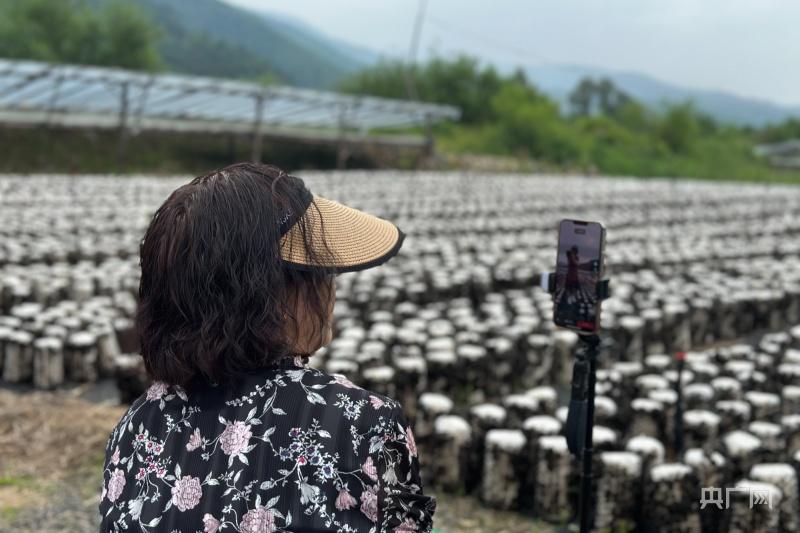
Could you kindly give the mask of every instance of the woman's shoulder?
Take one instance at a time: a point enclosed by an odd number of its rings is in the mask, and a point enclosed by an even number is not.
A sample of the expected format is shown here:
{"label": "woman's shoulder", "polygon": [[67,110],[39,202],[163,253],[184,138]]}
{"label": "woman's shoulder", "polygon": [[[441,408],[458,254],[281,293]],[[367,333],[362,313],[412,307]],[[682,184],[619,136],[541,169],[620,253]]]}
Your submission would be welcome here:
{"label": "woman's shoulder", "polygon": [[348,378],[341,374],[329,374],[319,370],[313,370],[322,380],[327,381],[328,385],[334,389],[348,395],[366,399],[371,403],[380,407],[395,408],[401,408],[400,403],[396,400],[390,397],[364,388],[354,383]]}
{"label": "woman's shoulder", "polygon": [[187,392],[179,386],[167,384],[159,381],[150,384],[148,388],[132,402],[113,429],[107,441],[106,450],[107,456],[111,449],[116,447],[126,434],[130,432],[131,438],[140,437],[146,430],[144,422],[154,418],[148,413],[155,409],[169,416],[168,412],[178,403],[184,406],[184,412],[187,408],[196,410],[188,405],[189,398]]}
{"label": "woman's shoulder", "polygon": [[402,405],[395,399],[380,393],[361,387],[342,374],[331,374],[318,369],[308,367],[303,369],[290,371],[288,373],[289,378],[298,382],[306,395],[306,400],[311,403],[317,403],[334,407],[340,408],[344,417],[354,419],[366,406],[375,415],[390,415],[393,419],[402,415]]}
{"label": "woman's shoulder", "polygon": [[[341,416],[353,422],[360,420],[370,421],[383,417],[389,420],[404,421],[402,406],[396,399],[361,387],[342,374],[333,374],[307,366],[299,368],[291,368],[267,375],[255,375],[232,387],[210,387],[200,392],[194,391],[189,392],[178,386],[155,381],[132,403],[116,425],[107,442],[107,451],[113,448],[126,433],[132,433],[132,439],[144,430],[139,425],[149,426],[148,421],[157,421],[168,426],[174,417],[180,418],[194,412],[223,411],[246,407],[250,408],[263,403],[270,403],[276,413],[286,412],[302,404],[307,408],[339,411]],[[156,428],[143,427],[145,432]]]}

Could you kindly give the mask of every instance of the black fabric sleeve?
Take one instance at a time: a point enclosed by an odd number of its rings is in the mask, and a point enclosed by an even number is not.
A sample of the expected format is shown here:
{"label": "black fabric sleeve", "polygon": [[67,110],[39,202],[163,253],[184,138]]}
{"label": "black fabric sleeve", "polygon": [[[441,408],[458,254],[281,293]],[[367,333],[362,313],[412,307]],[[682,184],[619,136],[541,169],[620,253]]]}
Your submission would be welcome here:
{"label": "black fabric sleeve", "polygon": [[375,458],[378,472],[378,501],[379,509],[378,522],[381,532],[430,532],[433,525],[433,516],[436,506],[436,499],[423,493],[419,470],[419,460],[412,430],[399,406],[394,410],[384,436],[385,442]]}

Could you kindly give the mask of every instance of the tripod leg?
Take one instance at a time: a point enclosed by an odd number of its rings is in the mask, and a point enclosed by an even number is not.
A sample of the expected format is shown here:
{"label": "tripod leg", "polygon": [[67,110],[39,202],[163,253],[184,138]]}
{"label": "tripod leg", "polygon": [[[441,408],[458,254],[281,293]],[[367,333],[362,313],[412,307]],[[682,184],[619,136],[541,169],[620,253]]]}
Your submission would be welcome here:
{"label": "tripod leg", "polygon": [[580,527],[581,533],[589,533],[592,522],[592,488],[593,474],[592,470],[593,452],[592,447],[585,447],[583,451],[581,479],[581,489],[579,505]]}
{"label": "tripod leg", "polygon": [[585,338],[586,348],[586,355],[589,365],[587,389],[587,404],[585,438],[582,456],[581,487],[579,508],[580,518],[580,533],[589,533],[591,527],[592,509],[593,452],[593,424],[595,401],[596,369],[597,363],[597,351],[599,343],[599,336],[593,335]]}

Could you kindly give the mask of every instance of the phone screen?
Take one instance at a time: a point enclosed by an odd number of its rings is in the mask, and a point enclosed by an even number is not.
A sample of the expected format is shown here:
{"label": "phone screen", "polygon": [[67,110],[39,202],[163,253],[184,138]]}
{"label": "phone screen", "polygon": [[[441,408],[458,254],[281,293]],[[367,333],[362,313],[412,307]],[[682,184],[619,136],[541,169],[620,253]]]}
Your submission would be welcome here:
{"label": "phone screen", "polygon": [[596,332],[599,327],[600,302],[597,296],[597,285],[603,274],[603,254],[605,230],[601,223],[572,220],[562,220],[559,225],[559,230],[554,301],[554,322],[560,326],[586,332]]}

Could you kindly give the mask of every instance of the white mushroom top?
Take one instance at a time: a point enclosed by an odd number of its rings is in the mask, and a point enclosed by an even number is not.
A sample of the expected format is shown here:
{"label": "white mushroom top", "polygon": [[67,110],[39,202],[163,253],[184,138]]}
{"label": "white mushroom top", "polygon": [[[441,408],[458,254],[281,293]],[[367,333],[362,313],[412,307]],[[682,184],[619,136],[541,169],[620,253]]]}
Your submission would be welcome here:
{"label": "white mushroom top", "polygon": [[734,378],[726,376],[722,376],[714,379],[711,382],[712,387],[717,390],[724,391],[737,391],[741,390],[741,383]]}
{"label": "white mushroom top", "polygon": [[536,411],[539,406],[539,402],[536,398],[523,394],[510,394],[503,399],[503,404],[507,407],[515,406]]}
{"label": "white mushroom top", "polygon": [[560,435],[548,435],[540,437],[538,442],[540,450],[541,449],[562,452],[568,451],[568,445],[565,437]]}
{"label": "white mushroom top", "polygon": [[761,440],[757,437],[748,432],[737,430],[729,433],[723,437],[724,444],[732,456],[739,457],[752,452],[761,446]]}
{"label": "white mushroom top", "polygon": [[688,465],[681,463],[666,463],[651,467],[650,476],[654,482],[665,481],[670,481],[682,478],[690,474],[692,470]]}
{"label": "white mushroom top", "polygon": [[780,397],[775,394],[758,391],[750,391],[745,394],[746,399],[752,404],[760,406],[779,405],[780,403]]}
{"label": "white mushroom top", "polygon": [[645,374],[638,377],[635,382],[637,387],[650,390],[655,389],[665,389],[669,387],[669,381],[664,377],[657,374]]}
{"label": "white mushroom top", "polygon": [[486,442],[487,448],[497,448],[510,453],[515,453],[520,451],[525,447],[526,439],[522,431],[511,429],[492,429],[486,433]]}
{"label": "white mushroom top", "polygon": [[578,340],[578,334],[574,332],[567,330],[556,330],[553,334],[554,341],[558,344],[565,345],[570,347],[576,344]]}
{"label": "white mushroom top", "polygon": [[454,415],[439,415],[434,422],[434,433],[442,435],[447,435],[453,438],[458,444],[462,444],[468,441],[471,435],[471,430],[469,424],[461,417]]}
{"label": "white mushroom top", "polygon": [[526,431],[534,431],[540,434],[547,435],[557,434],[561,429],[562,425],[560,421],[552,416],[544,415],[536,415],[527,418],[523,423],[523,429]]}
{"label": "white mushroom top", "polygon": [[616,451],[615,451],[601,453],[601,459],[605,465],[612,465],[623,470],[632,476],[637,476],[641,470],[641,457],[635,453],[632,452]]}
{"label": "white mushroom top", "polygon": [[470,412],[475,416],[481,419],[491,421],[500,424],[506,419],[506,409],[499,405],[491,403],[483,403],[481,404],[475,405],[470,408]]}
{"label": "white mushroom top", "polygon": [[439,393],[426,392],[420,395],[419,400],[419,404],[424,410],[434,414],[447,413],[453,409],[453,401],[449,398]]}
{"label": "white mushroom top", "polygon": [[755,421],[748,425],[749,431],[759,437],[775,437],[781,435],[782,429],[780,425],[764,421]]}
{"label": "white mushroom top", "polygon": [[395,372],[394,368],[384,365],[363,369],[363,377],[369,380],[383,382],[387,382],[393,379]]}
{"label": "white mushroom top", "polygon": [[616,403],[613,399],[607,396],[601,396],[603,395],[595,397],[595,407],[597,412],[606,414],[609,416],[615,416],[618,410]]}
{"label": "white mushroom top", "polygon": [[549,386],[541,386],[530,389],[526,393],[526,395],[541,401],[550,401],[554,402],[557,401],[557,392],[553,387]]}
{"label": "white mushroom top", "polygon": [[642,455],[652,455],[658,463],[663,460],[665,453],[664,445],[658,440],[652,437],[643,435],[639,435],[631,438],[626,445],[626,450]]}
{"label": "white mushroom top", "polygon": [[707,465],[710,465],[710,461],[702,448],[693,448],[686,450],[683,457],[683,461],[687,464],[695,468]]}
{"label": "white mushroom top", "polygon": [[704,410],[689,410],[684,413],[684,420],[688,426],[698,426],[717,427],[720,422],[720,416],[710,411]]}
{"label": "white mushroom top", "polygon": [[671,362],[671,358],[665,354],[654,354],[648,355],[645,359],[645,363],[646,365],[660,370],[669,367]]}
{"label": "white mushroom top", "polygon": [[439,349],[435,350],[426,352],[426,357],[429,362],[433,362],[441,364],[455,364],[457,358],[455,352],[451,350]]}
{"label": "white mushroom top", "polygon": [[644,320],[639,317],[627,315],[620,317],[619,321],[619,325],[624,329],[630,331],[634,331],[638,330],[642,328],[644,324]]}
{"label": "white mushroom top", "polygon": [[623,375],[637,375],[641,373],[643,368],[641,363],[635,362],[621,361],[623,362],[617,362],[612,367]]}
{"label": "white mushroom top", "polygon": [[718,411],[725,411],[736,412],[745,417],[749,417],[751,410],[751,406],[747,402],[736,400],[723,400],[716,403],[716,407]]}
{"label": "white mushroom top", "polygon": [[666,405],[670,405],[677,402],[677,393],[672,389],[657,389],[649,392],[647,397]]}
{"label": "white mushroom top", "polygon": [[96,340],[95,336],[91,333],[84,331],[76,332],[69,336],[68,340],[68,344],[78,347],[86,347],[90,346],[94,344]]}
{"label": "white mushroom top", "polygon": [[750,477],[757,480],[774,482],[781,481],[790,481],[795,484],[797,475],[794,469],[790,464],[784,463],[763,463],[752,466],[750,473]]}
{"label": "white mushroom top", "polygon": [[787,385],[782,388],[781,394],[783,398],[792,399],[796,399],[800,398],[800,386],[792,385]]}
{"label": "white mushroom top", "polygon": [[594,426],[592,433],[592,440],[594,445],[605,443],[612,443],[616,442],[617,438],[616,432],[610,428],[603,426]]}
{"label": "white mushroom top", "polygon": [[455,340],[451,337],[436,337],[428,340],[425,347],[427,351],[451,351],[455,350]]}
{"label": "white mushroom top", "polygon": [[469,360],[477,360],[482,358],[486,356],[486,352],[485,348],[477,345],[469,344],[465,344],[458,347],[457,352],[458,357]]}
{"label": "white mushroom top", "polygon": [[684,393],[686,397],[696,398],[708,401],[714,397],[714,390],[711,385],[703,383],[695,383],[687,385],[684,389]]}
{"label": "white mushroom top", "polygon": [[800,414],[793,414],[789,415],[781,416],[781,425],[786,428],[793,430],[800,428]]}
{"label": "white mushroom top", "polygon": [[426,369],[426,362],[424,358],[419,356],[405,356],[396,358],[394,362],[397,368],[407,372],[424,372]]}
{"label": "white mushroom top", "polygon": [[63,344],[61,340],[57,338],[53,337],[42,337],[34,340],[34,348],[41,350],[59,350]]}
{"label": "white mushroom top", "polygon": [[662,410],[662,404],[659,402],[651,399],[643,398],[635,398],[631,403],[631,407],[635,410],[640,411],[653,412],[657,412]]}

